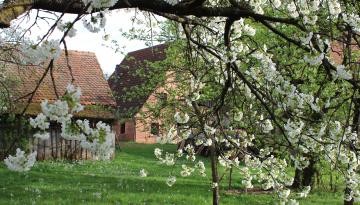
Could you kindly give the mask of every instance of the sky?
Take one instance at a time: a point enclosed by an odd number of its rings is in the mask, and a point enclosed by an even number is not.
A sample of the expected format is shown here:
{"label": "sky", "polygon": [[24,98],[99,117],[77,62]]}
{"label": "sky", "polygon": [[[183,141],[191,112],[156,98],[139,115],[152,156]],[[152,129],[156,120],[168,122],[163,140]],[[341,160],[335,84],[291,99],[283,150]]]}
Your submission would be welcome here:
{"label": "sky", "polygon": [[[88,51],[95,52],[104,73],[110,75],[114,71],[117,64],[120,64],[125,55],[119,52],[115,53],[115,50],[104,45],[103,35],[100,33],[92,33],[88,31],[83,27],[81,21],[75,27],[78,31],[76,36],[73,38],[68,38],[67,42],[68,46],[68,49],[73,50]],[[110,38],[116,39],[120,47],[124,47],[123,51],[125,54],[132,51],[141,49],[146,47],[145,42],[133,40],[129,40],[121,36],[121,32],[119,30],[127,31],[132,27],[130,19],[133,14],[122,12],[113,12],[112,16],[108,17],[105,29],[111,36]]]}
{"label": "sky", "polygon": [[[123,37],[120,29],[123,31],[127,31],[132,28],[131,18],[135,12],[113,11],[107,17],[107,21],[105,29],[106,33],[110,34],[110,39],[115,39],[120,47],[123,47],[122,52],[115,52],[115,50],[105,45],[103,40],[104,32],[94,33],[89,32],[85,27],[84,29],[82,22],[80,21],[75,24],[76,36],[72,38],[66,38],[67,46],[69,50],[89,51],[95,53],[105,75],[110,75],[114,71],[117,64],[120,64],[126,53],[147,47],[143,41],[133,40],[129,40]],[[43,36],[47,31],[49,27],[45,22],[40,22],[38,27],[32,28],[30,37],[34,40],[39,36]],[[21,25],[25,28],[32,23],[31,19],[35,19],[35,12],[31,12],[30,22]],[[61,32],[57,31],[51,37],[58,40],[61,36]],[[72,20],[76,16],[67,14],[64,18],[66,20]],[[110,41],[106,44],[110,46]]]}

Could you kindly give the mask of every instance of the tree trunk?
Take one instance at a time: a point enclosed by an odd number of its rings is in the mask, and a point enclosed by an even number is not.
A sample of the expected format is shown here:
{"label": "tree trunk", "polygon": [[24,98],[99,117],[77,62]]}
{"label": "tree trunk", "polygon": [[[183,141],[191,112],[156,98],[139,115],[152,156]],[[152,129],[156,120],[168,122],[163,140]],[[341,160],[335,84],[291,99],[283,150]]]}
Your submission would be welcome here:
{"label": "tree trunk", "polygon": [[216,184],[216,186],[213,186],[213,205],[219,205],[219,197],[220,199],[219,190],[219,182],[217,166],[217,159],[215,147],[214,142],[213,145],[211,147],[211,162],[212,176],[212,180],[213,184]]}
{"label": "tree trunk", "polygon": [[305,168],[304,168],[303,172],[302,185],[305,186],[312,186],[314,176],[316,171],[315,164],[316,162],[314,158],[312,156],[310,159],[310,164]]}
{"label": "tree trunk", "polygon": [[229,182],[228,189],[231,190],[232,186],[232,174],[233,168],[231,165],[229,172]]}
{"label": "tree trunk", "polygon": [[[357,98],[353,100],[354,104],[354,110],[352,126],[352,131],[358,134],[359,129],[360,113],[360,98]],[[353,205],[354,203],[354,198],[353,198],[349,201],[344,200],[344,205]],[[347,186],[346,185],[345,192],[344,190],[345,194],[346,195],[352,192],[351,188],[350,188]],[[354,147],[351,142],[350,147]],[[348,166],[350,166],[349,164]]]}
{"label": "tree trunk", "polygon": [[[353,205],[354,203],[354,199],[353,198],[349,201],[344,200],[344,205]],[[351,189],[347,187],[346,189],[345,187],[345,195],[351,192]]]}
{"label": "tree trunk", "polygon": [[302,174],[302,170],[298,169],[296,169],[295,172],[294,180],[292,186],[291,184],[291,188],[296,189],[302,188],[301,187],[301,182]]}
{"label": "tree trunk", "polygon": [[330,190],[333,191],[334,190],[333,179],[332,169],[330,169],[330,183],[329,181],[330,185]]}

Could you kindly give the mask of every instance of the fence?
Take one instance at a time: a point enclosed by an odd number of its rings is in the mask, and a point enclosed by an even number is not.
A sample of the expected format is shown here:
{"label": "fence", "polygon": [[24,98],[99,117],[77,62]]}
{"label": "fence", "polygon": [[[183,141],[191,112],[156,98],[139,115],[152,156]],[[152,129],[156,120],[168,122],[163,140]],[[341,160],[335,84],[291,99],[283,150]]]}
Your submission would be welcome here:
{"label": "fence", "polygon": [[92,154],[87,150],[82,148],[80,145],[80,141],[72,140],[67,140],[63,139],[60,135],[61,134],[61,130],[60,126],[56,125],[51,125],[50,130],[50,138],[47,140],[40,140],[36,138],[30,137],[30,151],[37,151],[37,160],[56,159],[81,160],[85,160],[93,158]]}
{"label": "fence", "polygon": [[[28,147],[31,152],[37,151],[37,160],[57,159],[76,160],[84,160],[93,159],[96,157],[96,153],[94,154],[80,146],[80,141],[74,140],[67,140],[61,137],[61,126],[57,124],[51,123],[49,131],[50,138],[46,140],[42,140],[33,137],[33,133],[30,128],[24,129],[23,127],[19,127],[18,124],[8,125],[2,124],[0,127],[0,158],[3,159],[9,154],[14,154],[14,150],[18,147],[24,148]],[[96,120],[90,124],[95,127]],[[115,150],[115,140],[113,143]],[[21,140],[24,143],[20,143]],[[3,130],[7,130],[6,132]]]}

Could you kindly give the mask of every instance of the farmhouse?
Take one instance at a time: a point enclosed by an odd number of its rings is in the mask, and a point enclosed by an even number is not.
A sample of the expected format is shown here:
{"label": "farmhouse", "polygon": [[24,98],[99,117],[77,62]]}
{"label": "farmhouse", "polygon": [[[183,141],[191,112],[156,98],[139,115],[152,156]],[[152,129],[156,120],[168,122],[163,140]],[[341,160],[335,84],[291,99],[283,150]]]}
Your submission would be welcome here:
{"label": "farmhouse", "polygon": [[[24,112],[27,118],[35,116],[41,112],[40,103],[46,99],[51,103],[58,99],[58,97],[65,93],[66,87],[71,83],[81,88],[82,94],[80,101],[82,105],[85,105],[85,109],[74,116],[74,120],[86,118],[90,121],[93,126],[99,121],[105,122],[113,126],[115,119],[113,109],[116,104],[109,87],[94,53],[78,51],[69,51],[68,62],[64,51],[54,63],[54,68],[45,76],[43,81],[33,95],[32,94],[43,74],[45,69],[34,66],[18,67],[13,64],[6,65],[6,74],[15,78],[11,86],[10,84],[12,99],[15,103],[15,113],[20,114]],[[62,139],[60,135],[61,127],[56,124],[50,124],[50,139],[43,141],[38,140],[31,137],[31,132],[28,131],[24,132],[24,128],[15,127],[12,131],[15,135],[23,135],[30,138],[30,150],[36,150],[38,154],[37,159],[52,159],[56,158],[77,159],[88,159],[92,157],[90,152],[80,147],[80,142]],[[7,142],[0,139],[0,150],[9,149],[14,149]],[[4,127],[9,126],[5,123],[0,123],[0,129],[5,131]]]}
{"label": "farmhouse", "polygon": [[140,143],[157,143],[157,137],[162,134],[160,127],[161,122],[157,121],[151,121],[149,118],[145,123],[141,118],[140,113],[146,111],[146,105],[160,99],[166,100],[167,95],[162,88],[152,87],[152,85],[148,85],[149,89],[140,94],[127,99],[127,96],[130,91],[141,85],[147,85],[148,82],[145,76],[138,73],[144,72],[146,73],[150,72],[149,63],[159,62],[164,60],[166,58],[165,51],[168,45],[162,44],[128,53],[122,62],[116,68],[114,72],[110,77],[108,81],[116,99],[118,116],[120,119],[116,126],[116,131],[117,141],[132,141]]}

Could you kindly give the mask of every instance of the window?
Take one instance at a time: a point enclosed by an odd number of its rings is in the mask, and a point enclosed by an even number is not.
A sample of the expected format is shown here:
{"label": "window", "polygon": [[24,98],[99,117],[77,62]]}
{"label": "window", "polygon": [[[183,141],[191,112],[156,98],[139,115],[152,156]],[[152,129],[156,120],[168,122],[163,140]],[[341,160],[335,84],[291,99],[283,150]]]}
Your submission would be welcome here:
{"label": "window", "polygon": [[120,128],[120,134],[124,134],[125,132],[125,127],[126,129],[125,125],[127,125],[125,123],[121,123]]}
{"label": "window", "polygon": [[167,93],[160,93],[159,92],[158,97],[161,101],[166,102],[167,101],[167,97],[168,97]]}
{"label": "window", "polygon": [[155,135],[159,135],[159,124],[157,123],[151,123],[151,129],[150,130],[151,134]]}
{"label": "window", "polygon": [[159,93],[158,92],[157,97],[159,101],[160,105],[165,106],[166,105],[168,96],[167,93]]}

